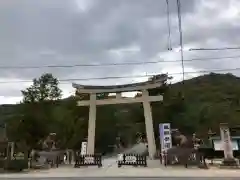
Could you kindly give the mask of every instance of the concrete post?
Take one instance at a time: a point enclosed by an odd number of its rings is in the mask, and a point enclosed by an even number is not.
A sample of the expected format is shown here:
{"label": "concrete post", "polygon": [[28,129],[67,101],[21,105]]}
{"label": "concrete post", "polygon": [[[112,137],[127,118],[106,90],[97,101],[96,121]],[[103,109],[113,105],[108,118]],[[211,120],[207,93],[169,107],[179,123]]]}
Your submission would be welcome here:
{"label": "concrete post", "polygon": [[156,148],[154,132],[152,116],[151,108],[149,100],[149,94],[147,90],[143,90],[142,94],[143,98],[143,104],[145,120],[146,131],[148,144],[148,150],[150,159],[154,159],[154,157],[156,153]]}
{"label": "concrete post", "polygon": [[92,93],[94,94],[90,94],[90,98],[89,115],[88,131],[87,148],[87,154],[94,154],[95,146],[95,134],[96,118],[96,94]]}

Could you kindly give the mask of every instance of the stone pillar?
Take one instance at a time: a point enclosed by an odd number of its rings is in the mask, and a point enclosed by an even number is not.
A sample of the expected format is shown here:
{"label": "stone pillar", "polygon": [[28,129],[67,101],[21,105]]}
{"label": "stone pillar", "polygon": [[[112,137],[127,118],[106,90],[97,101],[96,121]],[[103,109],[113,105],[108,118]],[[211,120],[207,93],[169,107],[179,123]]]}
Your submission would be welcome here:
{"label": "stone pillar", "polygon": [[70,152],[69,151],[71,150],[67,149],[66,152],[66,159],[63,160],[65,160],[65,164],[71,164],[70,161]]}
{"label": "stone pillar", "polygon": [[117,92],[116,95],[116,99],[121,99],[121,93]]}
{"label": "stone pillar", "polygon": [[149,100],[149,94],[147,90],[143,90],[142,94],[143,98],[143,104],[145,120],[146,132],[148,144],[148,150],[150,159],[154,159],[156,152],[156,148],[154,132],[152,116],[151,108]]}
{"label": "stone pillar", "polygon": [[74,163],[75,161],[75,153],[72,149],[71,152],[71,165],[73,161]]}
{"label": "stone pillar", "polygon": [[11,160],[13,158],[15,149],[14,148],[14,142],[10,142],[10,152]]}
{"label": "stone pillar", "polygon": [[238,163],[236,159],[234,158],[233,153],[231,141],[231,138],[229,128],[227,123],[221,123],[220,126],[220,131],[221,141],[223,146],[224,154],[224,159],[222,163],[223,166],[238,166]]}
{"label": "stone pillar", "polygon": [[96,95],[97,94],[94,93],[90,94],[90,99],[89,112],[89,116],[88,131],[87,148],[87,154],[94,154],[95,146],[95,134],[96,118]]}

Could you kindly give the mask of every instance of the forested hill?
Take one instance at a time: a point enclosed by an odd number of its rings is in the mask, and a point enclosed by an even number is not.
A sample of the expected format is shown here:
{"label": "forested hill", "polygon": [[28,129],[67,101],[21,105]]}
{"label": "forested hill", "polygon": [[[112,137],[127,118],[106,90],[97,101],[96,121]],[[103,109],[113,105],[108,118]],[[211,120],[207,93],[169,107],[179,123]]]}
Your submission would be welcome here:
{"label": "forested hill", "polygon": [[[229,74],[209,74],[184,81],[184,84],[180,83],[169,85],[165,90],[163,103],[152,103],[153,118],[156,136],[158,138],[158,124],[164,122],[170,122],[174,128],[178,128],[187,133],[197,132],[201,134],[205,133],[210,127],[215,131],[219,129],[219,123],[223,122],[227,122],[231,125],[235,125],[240,124],[240,78]],[[20,105],[4,105],[0,106],[0,119],[6,121],[17,122],[9,124],[11,138],[20,138],[20,131],[24,131],[22,137],[30,139],[29,142],[35,142],[37,137],[40,138],[49,131],[54,131],[61,135],[62,141],[69,146],[74,146],[83,140],[87,135],[87,130],[88,108],[76,107],[76,99],[72,97],[47,106],[34,105],[25,110],[24,128],[17,130],[16,137],[14,134],[16,127],[19,127],[19,121],[22,117],[19,113]],[[120,136],[125,139],[125,143],[132,144],[138,132],[144,133],[144,118],[142,104],[123,104],[121,105],[104,106],[98,107],[97,114],[96,144],[98,148],[105,147],[115,143],[116,136]],[[38,131],[35,130],[38,126]],[[105,144],[103,146],[103,139]],[[33,136],[35,139],[31,139]]]}
{"label": "forested hill", "polygon": [[198,130],[202,129],[211,128],[219,129],[218,123],[223,122],[227,122],[233,125],[240,124],[240,78],[235,76],[231,74],[218,74],[213,73],[201,76],[184,81],[184,86],[182,83],[178,83],[171,85],[168,93],[171,95],[179,92],[183,92],[184,104],[185,107],[183,112],[178,119],[183,123],[187,124],[191,127],[195,126]]}
{"label": "forested hill", "polygon": [[[235,76],[231,74],[220,74],[210,73],[212,74],[205,75],[190,79],[185,81],[183,86],[182,82],[177,83],[169,85],[169,91],[167,94],[175,97],[178,93],[182,93],[183,96],[188,110],[185,114],[190,117],[197,114],[200,116],[196,119],[203,118],[207,119],[213,117],[213,113],[214,114],[219,116],[214,116],[215,117],[213,121],[222,121],[235,122],[234,119],[238,119],[240,107],[240,78]],[[6,115],[7,116],[13,115],[18,105],[0,105],[0,119],[5,119]],[[68,98],[63,100],[68,102]],[[226,114],[223,116],[221,115]],[[239,119],[240,124],[240,117]]]}

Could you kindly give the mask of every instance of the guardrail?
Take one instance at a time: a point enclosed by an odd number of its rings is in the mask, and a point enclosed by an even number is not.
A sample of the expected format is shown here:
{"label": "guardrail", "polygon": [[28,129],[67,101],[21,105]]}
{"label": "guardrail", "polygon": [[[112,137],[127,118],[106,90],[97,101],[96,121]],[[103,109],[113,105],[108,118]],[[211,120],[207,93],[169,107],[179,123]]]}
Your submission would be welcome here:
{"label": "guardrail", "polygon": [[118,167],[120,167],[124,165],[136,166],[140,166],[147,167],[147,157],[139,154],[119,154],[118,157]]}
{"label": "guardrail", "polygon": [[82,166],[98,166],[99,168],[102,167],[102,155],[98,154],[93,154],[81,155],[80,153],[76,153],[75,159],[75,163],[74,167],[77,168],[78,166],[78,168]]}

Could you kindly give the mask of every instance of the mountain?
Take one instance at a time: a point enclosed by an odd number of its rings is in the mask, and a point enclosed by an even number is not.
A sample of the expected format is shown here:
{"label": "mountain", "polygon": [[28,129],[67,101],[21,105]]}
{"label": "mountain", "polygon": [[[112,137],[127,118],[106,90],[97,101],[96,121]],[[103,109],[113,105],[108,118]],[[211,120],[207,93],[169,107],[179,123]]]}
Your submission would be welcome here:
{"label": "mountain", "polygon": [[[230,74],[216,74],[213,73],[201,76],[184,81],[184,83],[181,82],[169,85],[167,90],[164,94],[164,99],[163,103],[153,103],[153,116],[156,131],[158,131],[158,124],[162,122],[171,122],[173,127],[179,128],[190,133],[197,131],[205,132],[209,127],[215,130],[219,130],[219,123],[223,122],[227,122],[232,126],[237,125],[240,121],[240,78]],[[121,111],[121,109],[130,109],[129,112],[131,115],[129,120],[125,118],[124,122],[128,121],[130,124],[140,123],[144,123],[143,111],[141,105],[131,105],[119,105],[113,108],[106,108],[107,114],[112,114],[108,111]],[[5,121],[14,117],[19,106],[20,105],[0,105],[0,122]],[[62,103],[67,103],[67,101],[71,101],[75,98],[72,97],[67,99],[62,100]],[[101,113],[98,115],[99,119],[104,119],[106,113]],[[118,123],[122,121],[124,120],[119,120]],[[114,112],[112,117],[114,119]]]}
{"label": "mountain", "polygon": [[226,122],[233,126],[240,124],[240,78],[235,76],[231,74],[218,74],[213,73],[201,76],[191,79],[185,81],[184,84],[180,82],[170,86],[168,93],[170,95],[181,93],[182,97],[184,100],[184,110],[180,113],[178,119],[176,116],[174,120],[179,119],[180,122],[175,124],[184,124],[190,128],[195,131],[205,131],[209,128],[212,128],[217,131],[219,128],[219,123]]}

